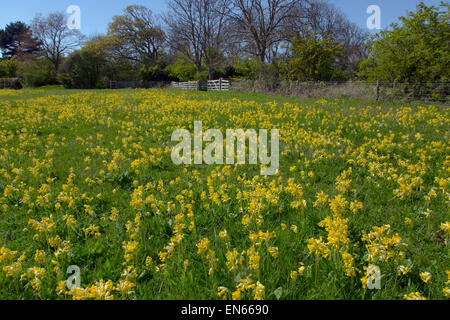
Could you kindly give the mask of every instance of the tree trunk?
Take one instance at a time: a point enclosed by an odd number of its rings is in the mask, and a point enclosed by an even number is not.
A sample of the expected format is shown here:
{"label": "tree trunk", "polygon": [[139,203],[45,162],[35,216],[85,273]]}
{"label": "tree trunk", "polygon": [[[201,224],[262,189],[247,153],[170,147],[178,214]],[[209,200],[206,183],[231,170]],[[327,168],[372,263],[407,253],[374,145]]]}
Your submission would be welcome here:
{"label": "tree trunk", "polygon": [[196,67],[198,73],[201,73],[201,62],[197,62],[195,63]]}
{"label": "tree trunk", "polygon": [[214,68],[210,66],[208,68],[208,79],[210,80],[214,80]]}

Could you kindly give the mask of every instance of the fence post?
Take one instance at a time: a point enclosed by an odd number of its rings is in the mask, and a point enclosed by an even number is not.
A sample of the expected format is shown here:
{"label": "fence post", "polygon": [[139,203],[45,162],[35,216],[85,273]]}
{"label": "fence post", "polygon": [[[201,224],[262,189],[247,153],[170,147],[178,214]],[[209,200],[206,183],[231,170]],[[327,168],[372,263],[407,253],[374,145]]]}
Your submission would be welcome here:
{"label": "fence post", "polygon": [[376,101],[379,101],[380,83],[379,79],[378,81],[377,79],[376,90]]}

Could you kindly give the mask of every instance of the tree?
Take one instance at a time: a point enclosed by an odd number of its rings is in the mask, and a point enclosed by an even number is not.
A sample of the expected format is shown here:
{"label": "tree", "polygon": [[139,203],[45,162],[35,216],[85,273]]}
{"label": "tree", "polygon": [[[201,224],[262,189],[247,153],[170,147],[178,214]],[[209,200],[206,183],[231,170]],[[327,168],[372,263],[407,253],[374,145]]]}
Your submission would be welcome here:
{"label": "tree", "polygon": [[37,39],[33,37],[31,30],[29,26],[22,22],[14,22],[7,25],[4,30],[0,30],[0,50],[1,50],[3,59],[16,58],[20,56],[22,57],[26,55],[35,53],[35,52],[39,51],[39,47],[40,43]]}
{"label": "tree", "polygon": [[282,63],[282,68],[288,80],[315,81],[328,81],[332,80],[337,81],[344,79],[342,67],[339,62],[343,55],[342,45],[329,39],[329,37],[318,34],[314,34],[305,38],[299,37],[292,41],[292,47],[288,49],[288,59]]}
{"label": "tree", "polygon": [[407,83],[434,81],[447,81],[450,73],[449,66],[450,57],[449,8],[449,4],[441,3],[440,7],[429,6],[419,3],[416,12],[409,12],[406,17],[400,17],[400,23],[391,24],[391,29],[382,31],[375,36],[369,48],[369,57],[360,64],[360,75],[370,80],[379,80],[392,82]]}
{"label": "tree", "polygon": [[151,10],[144,6],[133,5],[125,8],[123,15],[115,16],[109,25],[108,34],[114,36],[123,52],[123,55],[135,61],[138,61],[148,65],[157,58],[160,51],[166,39],[165,33],[159,25]]}
{"label": "tree", "polygon": [[66,88],[98,88],[104,86],[104,79],[106,63],[106,60],[100,51],[95,51],[85,47],[81,50],[73,53],[67,60],[64,67],[68,72],[61,75],[60,77],[63,83]]}
{"label": "tree", "polygon": [[64,13],[55,12],[57,13],[52,13],[44,17],[42,14],[38,14],[33,20],[31,26],[34,35],[40,40],[44,54],[48,60],[52,63],[55,71],[57,73],[63,57],[71,52],[81,44],[84,38],[82,34],[77,30],[68,29]]}
{"label": "tree", "polygon": [[36,87],[55,84],[57,83],[57,76],[53,65],[50,60],[46,59],[38,59],[24,62],[20,64],[18,72],[19,76],[23,79],[24,84],[29,87]]}
{"label": "tree", "polygon": [[341,11],[332,4],[323,0],[308,0],[306,1],[298,1],[292,10],[292,14],[286,19],[286,23],[283,26],[283,42],[289,44],[293,38],[301,37],[306,38],[318,34],[324,35],[335,42],[341,43],[345,54],[343,58],[345,61],[347,73],[353,74],[357,71],[358,65],[366,56],[365,44],[366,40],[366,35],[362,29],[354,23],[349,20]]}
{"label": "tree", "polygon": [[284,24],[291,15],[296,2],[295,0],[233,0],[233,9],[229,15],[236,26],[236,36],[241,38],[245,44],[245,50],[256,57],[261,67],[265,63],[269,50],[283,39],[282,34],[282,28]]}
{"label": "tree", "polygon": [[196,75],[198,75],[199,74],[197,70],[195,65],[193,63],[189,63],[185,58],[179,55],[176,56],[178,56],[176,60],[170,65],[166,67],[166,71],[167,71],[169,76],[177,80],[178,81],[189,81],[195,79]]}
{"label": "tree", "polygon": [[227,43],[231,32],[228,22],[227,17],[230,11],[229,7],[232,1],[228,0],[197,0],[197,6],[199,11],[202,12],[203,18],[200,22],[201,38],[201,48],[205,63],[208,69],[208,76],[210,80],[214,79],[214,69],[223,62],[223,50]]}
{"label": "tree", "polygon": [[4,77],[8,78],[12,78],[17,76],[16,75],[18,68],[18,62],[16,59],[12,58],[11,59],[5,60],[0,61],[0,78]]}
{"label": "tree", "polygon": [[202,63],[202,57],[203,53],[202,46],[202,30],[203,12],[198,7],[198,0],[169,0],[167,4],[168,10],[164,18],[168,31],[171,49],[176,52],[181,52],[195,65],[198,73],[201,73]]}
{"label": "tree", "polygon": [[124,55],[123,47],[122,45],[115,35],[107,35],[105,36],[100,36],[94,37],[84,45],[83,49],[97,53],[103,57],[106,62],[106,66],[104,70],[104,74],[108,79],[115,80],[135,80],[140,66],[139,62],[131,59]]}

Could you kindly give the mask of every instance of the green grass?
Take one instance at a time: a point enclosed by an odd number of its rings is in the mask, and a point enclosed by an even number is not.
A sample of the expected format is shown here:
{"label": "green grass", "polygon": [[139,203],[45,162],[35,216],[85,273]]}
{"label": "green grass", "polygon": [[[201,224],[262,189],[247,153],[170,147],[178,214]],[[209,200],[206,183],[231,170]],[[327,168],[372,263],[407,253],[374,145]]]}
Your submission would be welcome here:
{"label": "green grass", "polygon": [[[218,299],[218,287],[227,287],[229,299],[242,278],[263,284],[265,299],[402,299],[405,294],[418,291],[427,298],[443,299],[449,265],[448,234],[440,226],[448,220],[449,178],[449,109],[401,103],[394,104],[346,100],[311,99],[228,92],[190,92],[175,90],[68,90],[54,86],[0,93],[0,246],[17,252],[8,256],[5,249],[0,257],[0,299],[71,299],[73,292],[58,295],[57,284],[68,279],[67,266],[80,266],[82,288],[100,288],[99,280],[111,280],[114,286],[125,280],[134,284],[127,295],[106,287],[103,297],[113,294],[115,299]],[[204,127],[222,130],[241,128],[275,128],[280,130],[280,170],[277,176],[259,177],[258,165],[205,165],[175,166],[169,155],[175,143],[171,141],[171,133],[177,128],[192,128],[194,120],[202,120]],[[332,226],[340,230],[346,244],[336,248],[329,242],[330,256],[320,258],[308,249],[308,240],[312,238],[332,241],[327,230],[317,224],[326,218],[337,216],[348,220]],[[393,256],[369,262],[363,235],[382,225],[389,225],[391,231],[381,234],[382,241],[388,241],[398,232],[401,244],[389,244],[387,252]],[[363,208],[354,214],[347,206],[339,215],[328,204],[313,206],[321,190],[332,200],[339,195],[350,201],[363,203]],[[377,264],[381,270],[381,290],[363,289],[361,280],[369,263]],[[354,276],[347,276],[341,252],[350,253],[354,261]],[[234,247],[243,260],[231,271],[226,262]],[[347,187],[337,188],[336,179],[351,166],[352,172],[340,180],[350,180]],[[252,240],[250,235],[275,231],[276,237],[265,240]],[[210,242],[205,254],[199,254],[197,244],[206,237]],[[258,268],[251,269],[252,246],[260,257]],[[50,231],[34,229],[33,222],[48,221]],[[136,248],[127,257],[123,243],[136,241]],[[241,298],[256,298],[255,287],[241,292]],[[418,274],[426,271],[432,274],[431,284],[424,283]],[[304,272],[294,281],[289,275],[300,267],[304,263]],[[91,225],[98,226],[98,238],[84,231]],[[184,238],[171,247],[178,227]],[[408,266],[409,273],[398,276],[399,265]],[[306,200],[306,208],[292,206],[293,202]],[[44,268],[43,274],[33,275],[32,267]],[[76,220],[76,226],[67,226],[67,215]],[[45,253],[41,260],[34,260],[37,249]],[[278,257],[272,257],[268,249],[278,247]],[[228,240],[218,236],[223,229],[227,231]],[[404,181],[404,196],[396,192]],[[160,255],[168,250],[172,253],[164,260]],[[251,222],[247,225],[241,223],[246,214]],[[67,181],[72,171],[75,175],[72,183]],[[432,212],[428,218],[423,213],[427,208]],[[114,220],[113,207],[120,212]],[[406,216],[411,219],[412,225],[405,223]],[[191,221],[196,226],[189,231]]]}

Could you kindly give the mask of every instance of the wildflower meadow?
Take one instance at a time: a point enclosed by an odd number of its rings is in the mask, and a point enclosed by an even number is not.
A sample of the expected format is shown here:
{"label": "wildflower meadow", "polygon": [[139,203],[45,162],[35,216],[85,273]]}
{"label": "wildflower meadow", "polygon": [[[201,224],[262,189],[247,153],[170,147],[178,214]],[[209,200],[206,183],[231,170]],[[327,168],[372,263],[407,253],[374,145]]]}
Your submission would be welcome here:
{"label": "wildflower meadow", "polygon": [[[449,222],[450,178],[449,109],[438,105],[386,103],[368,105],[359,101],[332,99],[299,99],[257,94],[241,94],[229,92],[191,92],[172,89],[98,90],[47,89],[0,90],[0,299],[7,299],[414,299],[445,299],[450,297]],[[279,129],[279,168],[274,175],[261,175],[262,164],[174,164],[170,155],[176,143],[170,137],[175,130],[186,129],[193,133],[194,121],[202,121],[203,129]]]}

